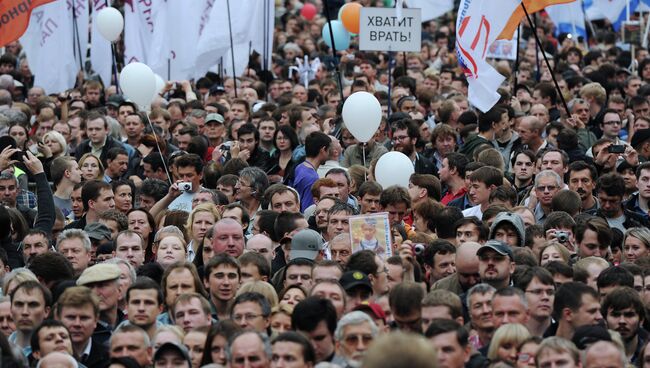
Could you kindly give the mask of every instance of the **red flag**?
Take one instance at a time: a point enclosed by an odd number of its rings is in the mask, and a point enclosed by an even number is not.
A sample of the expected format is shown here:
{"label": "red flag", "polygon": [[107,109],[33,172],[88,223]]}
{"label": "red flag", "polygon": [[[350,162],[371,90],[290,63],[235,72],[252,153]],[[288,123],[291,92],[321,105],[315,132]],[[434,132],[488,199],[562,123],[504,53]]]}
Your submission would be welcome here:
{"label": "red flag", "polygon": [[37,7],[48,3],[55,0],[0,0],[0,47],[17,40],[23,35],[27,28],[32,10]]}
{"label": "red flag", "polygon": [[[514,33],[521,21],[526,16],[520,4],[511,15],[504,29],[496,39],[505,39],[509,40],[513,38]],[[572,2],[573,0],[523,0],[523,2],[529,15],[542,10],[548,6]]]}

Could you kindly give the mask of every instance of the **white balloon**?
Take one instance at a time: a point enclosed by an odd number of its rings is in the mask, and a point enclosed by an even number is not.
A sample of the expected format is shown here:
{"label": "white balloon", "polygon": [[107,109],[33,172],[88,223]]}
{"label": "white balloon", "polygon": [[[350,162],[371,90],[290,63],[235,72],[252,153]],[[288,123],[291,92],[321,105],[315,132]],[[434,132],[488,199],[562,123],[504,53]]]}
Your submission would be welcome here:
{"label": "white balloon", "polygon": [[367,92],[356,92],[348,97],[345,101],[342,111],[342,116],[346,127],[355,138],[360,142],[368,142],[373,136],[377,130],[381,122],[382,112],[380,103],[373,95]]}
{"label": "white balloon", "polygon": [[398,151],[391,151],[381,156],[377,162],[375,169],[375,177],[377,181],[384,189],[390,186],[397,185],[408,189],[409,180],[410,176],[415,172],[413,163],[409,157]]}
{"label": "white balloon", "polygon": [[165,86],[165,82],[162,77],[157,74],[155,74],[156,88],[156,93],[160,93],[164,88]]}
{"label": "white balloon", "polygon": [[139,105],[141,107],[146,109],[151,103],[156,93],[156,80],[155,75],[149,66],[138,62],[133,62],[124,67],[119,76],[120,86],[127,98]]}
{"label": "white balloon", "polygon": [[100,34],[107,40],[111,42],[115,42],[119,37],[123,30],[124,26],[124,19],[122,15],[116,8],[111,7],[107,7],[101,10],[100,10],[97,16],[97,28]]}

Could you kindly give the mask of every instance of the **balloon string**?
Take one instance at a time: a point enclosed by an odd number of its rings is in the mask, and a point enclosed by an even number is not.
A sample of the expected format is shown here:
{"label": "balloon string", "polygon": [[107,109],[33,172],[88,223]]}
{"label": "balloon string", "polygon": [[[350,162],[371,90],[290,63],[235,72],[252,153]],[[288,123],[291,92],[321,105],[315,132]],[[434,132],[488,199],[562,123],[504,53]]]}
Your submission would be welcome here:
{"label": "balloon string", "polygon": [[[366,167],[366,160],[365,151],[367,144],[366,142],[363,142],[362,150],[362,154],[363,162],[364,167]],[[364,181],[367,181],[367,170],[364,170]]]}
{"label": "balloon string", "polygon": [[148,113],[144,114],[149,125],[150,126],[155,139],[159,154],[161,156],[161,160],[170,185],[174,183],[173,182],[167,166],[165,158],[161,150],[158,138],[158,136],[149,118]]}

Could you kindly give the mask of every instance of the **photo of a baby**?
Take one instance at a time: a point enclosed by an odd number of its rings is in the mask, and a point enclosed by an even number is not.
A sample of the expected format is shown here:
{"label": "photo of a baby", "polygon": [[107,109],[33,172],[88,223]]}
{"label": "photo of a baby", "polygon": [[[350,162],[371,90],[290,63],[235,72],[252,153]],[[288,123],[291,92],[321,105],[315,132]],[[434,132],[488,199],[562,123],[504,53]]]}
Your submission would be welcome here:
{"label": "photo of a baby", "polygon": [[389,258],[392,254],[390,236],[390,229],[387,213],[377,213],[377,214],[353,216],[350,219],[350,233],[353,253],[363,250],[370,250],[376,253],[381,259]]}

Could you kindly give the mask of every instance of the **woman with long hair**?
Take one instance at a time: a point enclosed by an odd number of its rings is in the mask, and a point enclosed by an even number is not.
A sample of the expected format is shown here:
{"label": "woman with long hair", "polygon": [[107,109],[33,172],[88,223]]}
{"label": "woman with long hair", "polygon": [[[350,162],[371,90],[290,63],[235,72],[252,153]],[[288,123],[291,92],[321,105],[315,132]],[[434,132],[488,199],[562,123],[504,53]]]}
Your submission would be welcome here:
{"label": "woman with long hair", "polygon": [[216,206],[211,203],[203,203],[198,205],[192,210],[185,226],[187,236],[191,240],[188,244],[188,261],[192,262],[198,254],[198,249],[202,242],[207,232],[216,222],[220,220],[221,216]]}
{"label": "woman with long hair", "polygon": [[103,180],[104,176],[104,169],[103,165],[99,159],[91,153],[86,153],[80,158],[79,163],[79,167],[82,172],[82,180],[88,181],[91,180]]}

